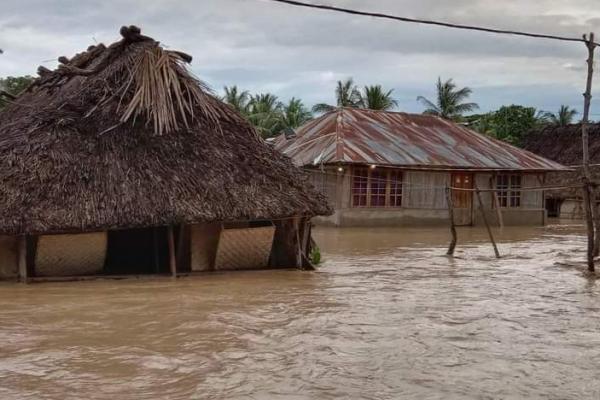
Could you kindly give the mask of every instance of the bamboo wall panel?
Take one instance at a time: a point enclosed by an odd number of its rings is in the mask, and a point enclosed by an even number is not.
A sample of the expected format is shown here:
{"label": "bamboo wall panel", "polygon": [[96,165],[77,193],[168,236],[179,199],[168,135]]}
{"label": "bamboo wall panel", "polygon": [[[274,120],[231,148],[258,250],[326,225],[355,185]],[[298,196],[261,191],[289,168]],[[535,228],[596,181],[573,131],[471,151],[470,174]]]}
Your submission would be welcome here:
{"label": "bamboo wall panel", "polygon": [[442,172],[418,171],[405,171],[403,175],[403,206],[409,208],[440,209],[446,209],[447,205],[445,191],[445,187],[450,184],[450,174]]}
{"label": "bamboo wall panel", "polygon": [[222,231],[220,236],[215,263],[215,269],[220,270],[253,269],[268,268],[269,257],[272,249],[275,227],[271,226],[265,227],[241,229],[226,229]]}
{"label": "bamboo wall panel", "polygon": [[37,250],[35,257],[35,276],[65,276],[88,275],[98,274],[102,272],[105,262],[107,246],[107,236],[106,232],[100,232],[96,233],[92,233],[68,235],[47,235],[38,237]]}
{"label": "bamboo wall panel", "polygon": [[193,225],[190,227],[191,231],[191,271],[201,271],[212,270],[214,266],[214,262],[221,229],[221,223],[214,223],[212,224]]}

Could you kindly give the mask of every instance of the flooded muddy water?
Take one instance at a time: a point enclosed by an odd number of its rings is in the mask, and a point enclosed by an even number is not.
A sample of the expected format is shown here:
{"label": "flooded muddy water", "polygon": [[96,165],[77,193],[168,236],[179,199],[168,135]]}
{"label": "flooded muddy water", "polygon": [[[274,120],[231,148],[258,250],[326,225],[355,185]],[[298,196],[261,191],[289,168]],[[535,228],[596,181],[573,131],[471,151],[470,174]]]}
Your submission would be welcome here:
{"label": "flooded muddy water", "polygon": [[446,229],[316,229],[316,238],[322,249],[324,262],[318,272],[284,271],[237,272],[171,279],[0,285],[0,399],[288,399],[460,399],[537,398],[563,399],[600,398],[600,282],[587,276],[582,266],[584,242],[580,227],[551,225],[545,228],[503,229],[499,247],[504,257],[497,261],[482,229],[460,228],[456,258],[443,256],[449,236]]}

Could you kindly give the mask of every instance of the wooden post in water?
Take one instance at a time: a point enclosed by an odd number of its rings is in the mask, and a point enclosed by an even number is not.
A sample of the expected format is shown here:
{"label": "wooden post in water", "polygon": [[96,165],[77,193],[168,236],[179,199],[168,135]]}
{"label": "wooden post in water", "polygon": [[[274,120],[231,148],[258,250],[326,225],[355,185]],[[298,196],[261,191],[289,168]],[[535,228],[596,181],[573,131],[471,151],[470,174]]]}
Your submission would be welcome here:
{"label": "wooden post in water", "polygon": [[177,267],[175,249],[174,238],[174,234],[173,227],[169,225],[168,230],[168,240],[169,260],[170,270],[173,278],[176,278],[177,274]]}
{"label": "wooden post in water", "polygon": [[28,278],[27,257],[27,237],[24,235],[18,237],[18,258],[17,262],[18,264],[18,268],[19,280],[24,283],[28,283],[29,277]]}
{"label": "wooden post in water", "polygon": [[449,215],[450,227],[452,238],[450,244],[448,248],[447,255],[453,256],[457,242],[457,233],[455,223],[454,214],[454,210],[451,189],[447,186],[445,190],[448,208]]}
{"label": "wooden post in water", "polygon": [[[588,237],[587,256],[587,262],[589,272],[595,272],[594,257],[594,245],[596,242],[595,237],[598,232],[595,233],[592,207],[595,202],[593,193],[591,189],[591,175],[589,167],[589,141],[588,132],[589,110],[590,110],[593,73],[594,50],[596,46],[594,42],[594,33],[590,33],[589,40],[585,34],[582,38],[585,40],[588,51],[586,90],[584,94],[584,104],[583,117],[581,123],[582,128],[583,168],[583,196],[585,211],[587,233]],[[600,221],[597,221],[596,229],[600,228],[598,225]]]}
{"label": "wooden post in water", "polygon": [[479,209],[490,239],[494,249],[495,255],[498,258],[500,258],[500,255],[489,224],[486,216],[482,201],[480,192],[476,184],[475,187],[476,196],[478,200]]}

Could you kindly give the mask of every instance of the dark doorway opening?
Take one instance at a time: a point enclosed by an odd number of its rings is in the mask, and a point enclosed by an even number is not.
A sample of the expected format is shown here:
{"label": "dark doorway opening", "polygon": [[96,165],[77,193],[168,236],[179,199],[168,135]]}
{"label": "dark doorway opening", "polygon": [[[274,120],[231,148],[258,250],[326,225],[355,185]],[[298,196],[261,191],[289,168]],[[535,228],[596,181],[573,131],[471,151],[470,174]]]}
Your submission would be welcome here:
{"label": "dark doorway opening", "polygon": [[548,217],[560,217],[560,211],[561,203],[562,203],[561,199],[553,198],[547,198],[546,201],[546,208]]}
{"label": "dark doorway opening", "polygon": [[167,227],[159,227],[157,228],[150,228],[110,231],[108,233],[107,253],[104,271],[110,275],[145,274],[169,273],[169,257],[167,235]]}

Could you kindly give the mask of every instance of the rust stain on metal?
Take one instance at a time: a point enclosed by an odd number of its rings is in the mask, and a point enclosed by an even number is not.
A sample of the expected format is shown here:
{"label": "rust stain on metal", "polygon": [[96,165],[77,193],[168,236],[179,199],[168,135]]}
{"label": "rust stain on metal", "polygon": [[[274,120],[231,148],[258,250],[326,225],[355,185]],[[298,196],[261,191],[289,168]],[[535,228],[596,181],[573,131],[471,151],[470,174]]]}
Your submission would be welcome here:
{"label": "rust stain on metal", "polygon": [[395,112],[387,112],[348,108],[342,108],[323,115],[299,128],[295,138],[287,139],[282,135],[275,140],[275,147],[292,158],[297,165],[305,166],[336,163],[371,164],[415,168],[485,170],[525,170],[544,171],[565,170],[569,169],[557,163],[506,143],[483,135],[455,123],[433,116]]}

